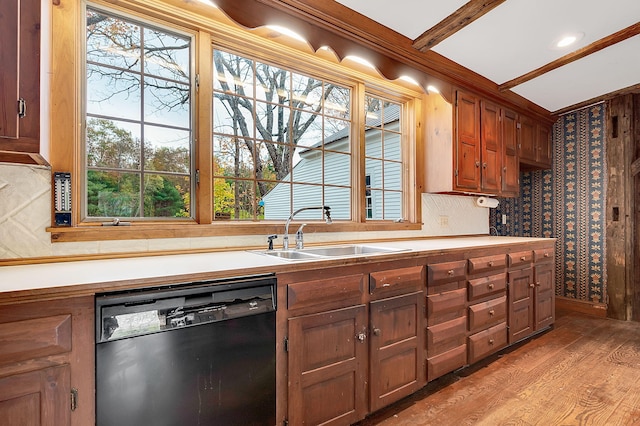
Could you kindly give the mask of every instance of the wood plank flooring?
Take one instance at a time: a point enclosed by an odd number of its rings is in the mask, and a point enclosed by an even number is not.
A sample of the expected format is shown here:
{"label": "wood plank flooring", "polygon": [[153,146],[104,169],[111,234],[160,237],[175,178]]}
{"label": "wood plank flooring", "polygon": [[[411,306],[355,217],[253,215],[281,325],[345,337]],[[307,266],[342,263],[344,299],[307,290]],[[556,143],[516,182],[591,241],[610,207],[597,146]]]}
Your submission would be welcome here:
{"label": "wood plank flooring", "polygon": [[478,364],[442,377],[430,383],[419,392],[363,420],[357,426],[474,425],[597,425],[615,426],[640,425],[640,323],[598,318],[576,313],[558,311],[555,327],[548,331]]}

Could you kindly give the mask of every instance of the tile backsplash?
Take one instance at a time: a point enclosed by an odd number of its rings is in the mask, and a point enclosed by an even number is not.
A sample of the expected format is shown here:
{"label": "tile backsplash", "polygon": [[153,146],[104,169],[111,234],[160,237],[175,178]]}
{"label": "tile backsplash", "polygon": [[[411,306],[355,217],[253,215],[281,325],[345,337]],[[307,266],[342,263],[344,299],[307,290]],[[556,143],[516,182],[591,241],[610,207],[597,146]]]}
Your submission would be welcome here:
{"label": "tile backsplash", "polygon": [[476,206],[476,199],[479,197],[471,196],[445,195],[443,194],[422,194],[422,206],[423,232],[428,236],[449,236],[460,235],[489,234],[489,208]]}

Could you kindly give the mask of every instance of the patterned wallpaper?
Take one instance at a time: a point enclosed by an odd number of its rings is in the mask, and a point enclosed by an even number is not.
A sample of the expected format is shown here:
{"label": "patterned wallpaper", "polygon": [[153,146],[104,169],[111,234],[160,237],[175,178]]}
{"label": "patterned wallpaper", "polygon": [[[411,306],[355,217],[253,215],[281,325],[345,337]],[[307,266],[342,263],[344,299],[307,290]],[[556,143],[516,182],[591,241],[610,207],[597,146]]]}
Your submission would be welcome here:
{"label": "patterned wallpaper", "polygon": [[[520,176],[521,192],[519,198],[501,199],[499,207],[490,211],[490,225],[495,226],[499,235],[546,237],[556,237],[556,295],[597,303],[606,303],[605,220],[606,171],[605,154],[604,103],[564,115],[555,124],[553,130],[554,156],[552,170],[524,172]],[[502,224],[502,214],[507,215],[507,225]]]}

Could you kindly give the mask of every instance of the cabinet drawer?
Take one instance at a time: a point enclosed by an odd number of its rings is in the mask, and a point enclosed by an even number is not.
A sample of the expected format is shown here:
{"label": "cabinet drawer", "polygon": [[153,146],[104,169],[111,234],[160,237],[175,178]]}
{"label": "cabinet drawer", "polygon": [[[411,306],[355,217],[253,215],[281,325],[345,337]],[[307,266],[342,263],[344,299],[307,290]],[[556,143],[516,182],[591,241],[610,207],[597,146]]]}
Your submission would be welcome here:
{"label": "cabinet drawer", "polygon": [[447,351],[464,344],[466,339],[466,324],[467,320],[466,315],[443,323],[427,327],[427,355],[429,358]]}
{"label": "cabinet drawer", "polygon": [[464,344],[439,355],[432,357],[427,360],[427,380],[430,381],[435,379],[445,374],[455,370],[467,364],[467,345]]}
{"label": "cabinet drawer", "polygon": [[502,255],[497,255],[481,257],[473,258],[469,259],[469,273],[472,274],[505,268],[507,264],[506,257],[503,253]]}
{"label": "cabinet drawer", "polygon": [[470,280],[468,284],[469,301],[478,299],[502,292],[506,290],[506,273],[503,273]]}
{"label": "cabinet drawer", "polygon": [[549,261],[553,261],[555,256],[555,253],[553,248],[549,248],[545,249],[540,249],[534,250],[534,262],[539,263]]}
{"label": "cabinet drawer", "polygon": [[505,347],[507,343],[507,327],[505,322],[502,323],[473,335],[468,338],[469,359],[469,365]]}
{"label": "cabinet drawer", "polygon": [[465,312],[466,294],[466,289],[462,288],[457,290],[447,292],[434,295],[427,295],[427,319],[428,325],[433,325],[457,318],[464,316]]}
{"label": "cabinet drawer", "polygon": [[369,290],[371,294],[376,296],[385,297],[406,293],[423,290],[425,282],[424,266],[417,266],[413,267],[403,268],[375,272],[370,274]]}
{"label": "cabinet drawer", "polygon": [[504,296],[485,302],[479,303],[469,306],[469,310],[468,314],[469,318],[469,329],[471,332],[482,329],[506,320],[507,304],[506,296]]}
{"label": "cabinet drawer", "polygon": [[452,281],[464,278],[465,276],[467,261],[462,259],[461,261],[457,261],[435,264],[428,265],[428,283],[429,285]]}
{"label": "cabinet drawer", "polygon": [[297,309],[315,307],[322,309],[344,307],[359,303],[364,292],[364,275],[360,274],[338,277],[331,279],[325,279],[295,283],[287,285],[287,309]]}
{"label": "cabinet drawer", "polygon": [[72,329],[72,318],[70,314],[58,315],[24,320],[0,324],[0,364],[13,363],[46,356],[67,353],[71,351]]}
{"label": "cabinet drawer", "polygon": [[508,253],[509,263],[509,267],[514,267],[531,263],[533,259],[532,251],[522,251],[520,252]]}

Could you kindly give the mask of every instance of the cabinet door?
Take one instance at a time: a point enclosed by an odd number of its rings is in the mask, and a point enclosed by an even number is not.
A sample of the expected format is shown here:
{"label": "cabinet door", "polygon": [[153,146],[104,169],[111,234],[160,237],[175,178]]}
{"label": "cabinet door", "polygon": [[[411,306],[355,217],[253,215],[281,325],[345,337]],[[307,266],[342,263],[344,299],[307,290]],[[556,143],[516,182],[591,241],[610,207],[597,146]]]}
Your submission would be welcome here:
{"label": "cabinet door", "polygon": [[536,139],[537,140],[535,122],[530,117],[524,116],[520,116],[520,139],[519,154],[520,160],[525,160],[531,162],[535,162],[537,158]]}
{"label": "cabinet door", "polygon": [[0,379],[0,418],[5,425],[37,426],[64,426],[70,424],[70,369],[68,364],[10,376]]}
{"label": "cabinet door", "polygon": [[555,299],[554,278],[554,265],[551,261],[546,263],[536,264],[534,273],[535,287],[535,331],[540,330],[554,323],[555,317],[555,308],[554,303]]}
{"label": "cabinet door", "polygon": [[424,297],[422,291],[377,301],[370,303],[371,344],[370,361],[370,410],[375,411],[416,391],[426,382],[425,371],[423,364],[424,358],[424,352],[422,318],[424,311]]}
{"label": "cabinet door", "polygon": [[517,118],[517,114],[509,110],[502,110],[503,145],[502,180],[502,196],[517,196],[519,193],[519,175],[518,140],[519,136]]}
{"label": "cabinet door", "polygon": [[534,330],[534,293],[533,272],[531,266],[523,269],[510,271],[508,274],[509,286],[509,314],[508,318],[509,330],[509,343],[512,344],[532,334]]}
{"label": "cabinet door", "polygon": [[[0,150],[38,153],[39,149],[39,110],[40,54],[40,0],[3,0],[0,4],[0,38],[2,45],[0,52]],[[24,113],[19,115],[19,100],[22,100],[25,107]]]}
{"label": "cabinet door", "polygon": [[537,124],[537,143],[538,155],[537,160],[543,167],[550,168],[552,164],[552,146],[549,127],[543,124]]}
{"label": "cabinet door", "polygon": [[367,365],[367,313],[365,304],[352,307],[292,318],[288,319],[289,341],[289,387],[288,391],[289,425],[316,425],[351,424],[363,418],[366,413],[366,387]]}
{"label": "cabinet door", "polygon": [[496,193],[500,192],[501,187],[502,163],[502,140],[500,108],[495,104],[482,100],[481,106],[481,190]]}
{"label": "cabinet door", "polygon": [[455,184],[455,189],[462,190],[472,190],[476,191],[480,189],[480,103],[478,98],[462,91],[457,91],[456,108],[456,132],[457,136],[455,150],[456,155]]}

